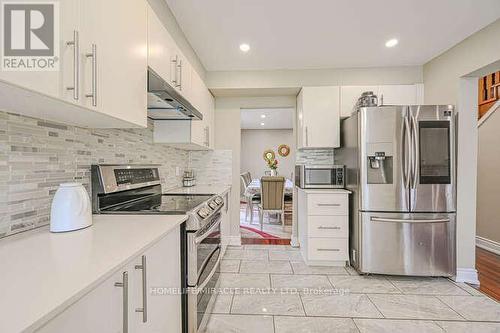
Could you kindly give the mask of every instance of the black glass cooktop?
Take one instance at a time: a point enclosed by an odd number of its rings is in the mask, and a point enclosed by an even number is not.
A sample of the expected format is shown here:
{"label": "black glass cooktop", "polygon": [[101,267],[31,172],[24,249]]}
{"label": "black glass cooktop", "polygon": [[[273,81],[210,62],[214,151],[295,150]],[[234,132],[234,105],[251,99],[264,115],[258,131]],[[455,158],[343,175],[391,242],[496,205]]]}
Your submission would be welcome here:
{"label": "black glass cooktop", "polygon": [[192,210],[213,196],[209,195],[184,195],[186,194],[172,195],[169,194],[165,195],[156,195],[130,202],[113,206],[101,211],[101,213],[127,213],[131,214],[135,213],[146,214],[166,214],[175,215],[177,214],[182,215]]}

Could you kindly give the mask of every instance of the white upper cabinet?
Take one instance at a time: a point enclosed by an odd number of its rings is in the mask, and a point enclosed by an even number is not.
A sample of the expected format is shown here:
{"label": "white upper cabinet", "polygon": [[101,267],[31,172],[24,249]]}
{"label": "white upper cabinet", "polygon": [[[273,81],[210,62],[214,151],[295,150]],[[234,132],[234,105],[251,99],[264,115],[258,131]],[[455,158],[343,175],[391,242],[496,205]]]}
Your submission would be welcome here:
{"label": "white upper cabinet", "polygon": [[78,58],[78,53],[74,53],[75,46],[66,44],[74,40],[74,32],[79,30],[79,0],[65,0],[59,2],[59,32],[59,40],[54,41],[59,45],[59,71],[10,71],[0,70],[0,79],[19,86],[57,98],[64,98],[68,101],[73,101],[73,92],[66,90],[66,87],[73,87],[76,70],[73,64],[74,60]]}
{"label": "white upper cabinet", "polygon": [[59,0],[59,21],[60,31],[58,43],[60,52],[60,64],[59,71],[49,72],[12,72],[0,71],[0,96],[7,96],[0,100],[1,109],[26,115],[86,127],[145,127],[147,123],[146,71],[147,67],[147,9],[145,1],[129,0]]}
{"label": "white upper cabinet", "polygon": [[303,87],[300,92],[297,99],[298,133],[299,132],[297,145],[299,149],[304,148],[335,148],[340,146],[340,88],[337,86],[324,86],[322,87]]}
{"label": "white upper cabinet", "polygon": [[341,117],[345,118],[350,116],[354,110],[357,101],[363,92],[368,91],[372,91],[378,98],[379,105],[406,105],[423,104],[423,84],[413,84],[409,85],[391,85],[369,86],[342,86],[341,89],[340,105],[341,111]]}
{"label": "white upper cabinet", "polygon": [[342,118],[346,118],[350,116],[354,110],[356,104],[358,99],[362,93],[368,91],[373,91],[376,95],[378,91],[378,86],[342,86],[340,89],[341,93],[340,100],[340,112]]}
{"label": "white upper cabinet", "polygon": [[82,54],[82,78],[83,102],[84,106],[130,122],[137,125],[146,127],[147,123],[147,105],[146,82],[147,56],[147,9],[145,1],[127,0],[84,0],[81,6],[81,34],[80,47]]}
{"label": "white upper cabinet", "polygon": [[176,74],[176,63],[175,59],[176,53],[176,47],[174,41],[150,6],[148,6],[148,66],[156,72],[162,78],[173,86],[175,86]]}
{"label": "white upper cabinet", "polygon": [[384,105],[412,105],[417,104],[417,90],[416,85],[383,85],[378,87],[378,100],[379,104]]}

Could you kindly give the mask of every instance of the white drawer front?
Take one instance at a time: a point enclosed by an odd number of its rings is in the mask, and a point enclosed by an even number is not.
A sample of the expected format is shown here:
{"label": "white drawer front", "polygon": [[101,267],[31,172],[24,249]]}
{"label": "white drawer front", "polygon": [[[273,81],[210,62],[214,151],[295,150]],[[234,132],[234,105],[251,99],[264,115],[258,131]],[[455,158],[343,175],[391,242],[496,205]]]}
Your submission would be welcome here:
{"label": "white drawer front", "polygon": [[308,215],[348,215],[348,196],[344,194],[309,194],[307,199],[308,203]]}
{"label": "white drawer front", "polygon": [[348,216],[342,216],[338,215],[336,216],[308,216],[308,233],[309,237],[325,237],[344,238],[348,238]]}
{"label": "white drawer front", "polygon": [[308,260],[340,261],[348,261],[348,239],[334,238],[309,238],[308,249]]}

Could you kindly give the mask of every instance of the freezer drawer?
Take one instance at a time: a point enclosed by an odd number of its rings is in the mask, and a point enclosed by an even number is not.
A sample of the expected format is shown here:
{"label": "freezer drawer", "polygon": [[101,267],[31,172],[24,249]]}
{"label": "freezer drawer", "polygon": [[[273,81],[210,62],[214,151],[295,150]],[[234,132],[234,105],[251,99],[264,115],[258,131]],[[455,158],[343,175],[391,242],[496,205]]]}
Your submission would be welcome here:
{"label": "freezer drawer", "polygon": [[455,257],[455,244],[456,214],[413,214],[360,212],[361,234],[359,253],[358,270],[363,273],[372,273],[398,275],[433,276],[453,276],[456,270]]}

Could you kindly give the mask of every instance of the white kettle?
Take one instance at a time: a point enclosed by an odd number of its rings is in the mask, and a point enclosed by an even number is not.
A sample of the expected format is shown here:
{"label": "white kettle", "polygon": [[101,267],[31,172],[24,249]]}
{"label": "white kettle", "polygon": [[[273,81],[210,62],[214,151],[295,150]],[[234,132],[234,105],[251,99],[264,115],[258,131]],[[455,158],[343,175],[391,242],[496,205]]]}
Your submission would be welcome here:
{"label": "white kettle", "polygon": [[61,183],[53,199],[51,208],[50,227],[50,232],[64,232],[82,229],[92,225],[92,215],[90,199],[86,190],[81,183]]}

